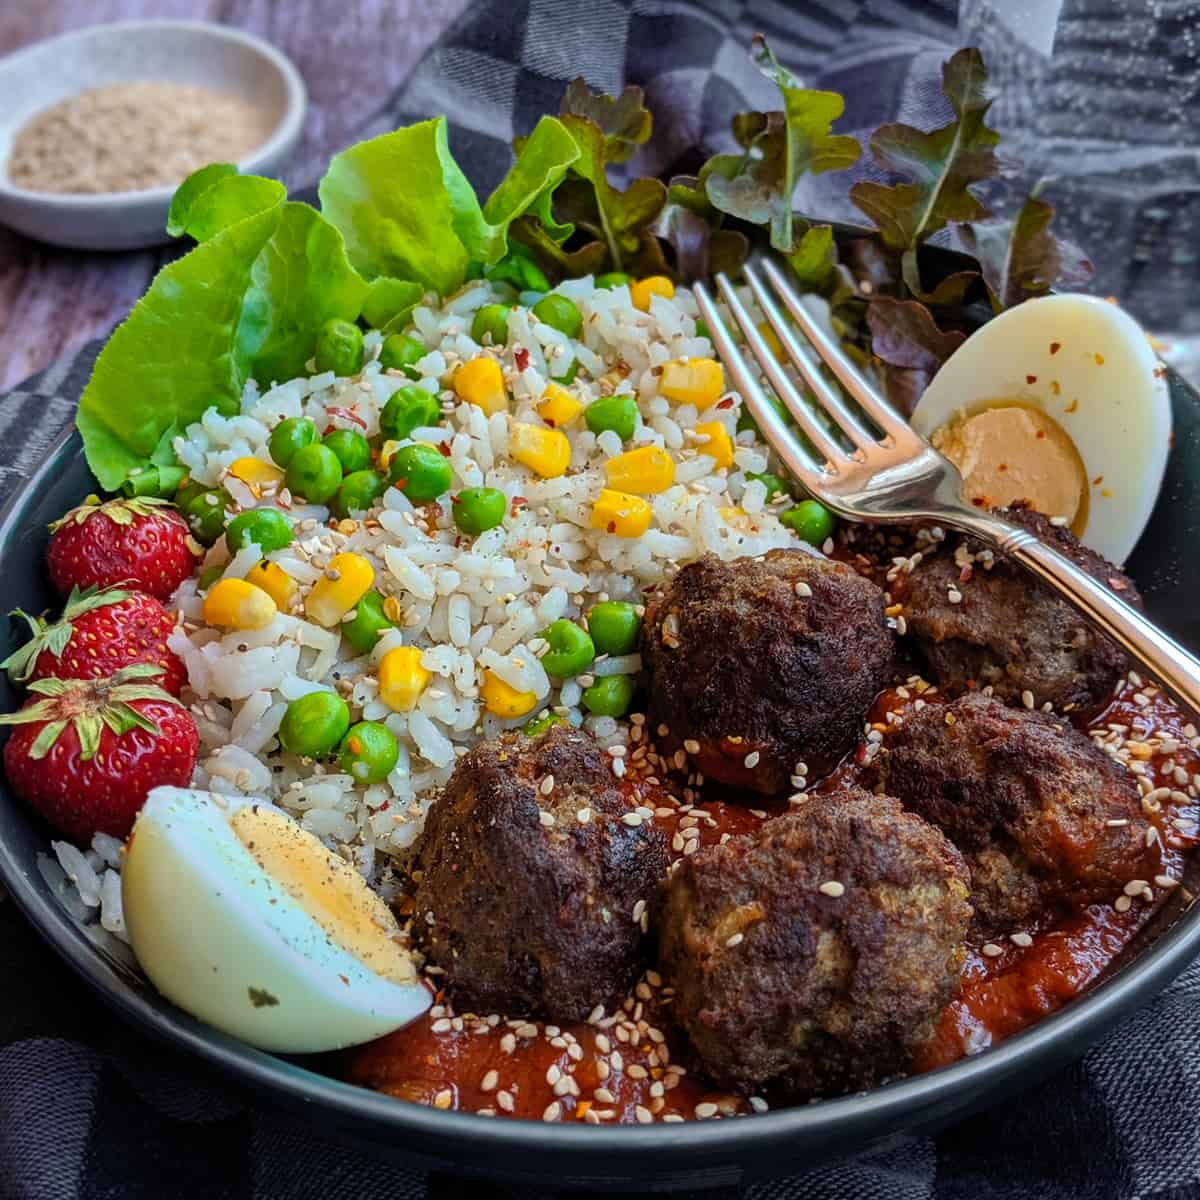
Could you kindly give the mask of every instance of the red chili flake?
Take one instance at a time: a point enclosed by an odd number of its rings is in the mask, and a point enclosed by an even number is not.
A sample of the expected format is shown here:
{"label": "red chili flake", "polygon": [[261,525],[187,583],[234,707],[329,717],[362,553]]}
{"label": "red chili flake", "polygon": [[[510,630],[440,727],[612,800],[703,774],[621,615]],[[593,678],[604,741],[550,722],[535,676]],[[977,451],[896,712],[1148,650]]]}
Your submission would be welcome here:
{"label": "red chili flake", "polygon": [[1036,439],[1040,440],[1045,438],[1046,434],[1044,430],[1038,430],[1036,434]]}
{"label": "red chili flake", "polygon": [[519,371],[524,371],[529,367],[530,357],[528,350],[522,347],[518,347],[514,352],[514,361],[516,366]]}
{"label": "red chili flake", "polygon": [[1061,343],[1056,341],[1051,343],[1050,342],[1049,351],[1052,356],[1057,353],[1061,348]]}
{"label": "red chili flake", "polygon": [[1103,482],[1104,476],[1102,475],[1097,475],[1092,481],[1093,486],[1099,486]]}
{"label": "red chili flake", "polygon": [[734,403],[734,399],[730,396],[723,399],[717,403],[716,407],[717,409],[726,410],[733,407]]}
{"label": "red chili flake", "polygon": [[1037,375],[1027,374],[1026,377],[1026,382],[1031,385],[1037,382]]}
{"label": "red chili flake", "polygon": [[616,525],[615,521],[610,521],[607,525],[607,532],[611,534],[616,532]]}
{"label": "red chili flake", "polygon": [[971,501],[974,506],[981,508],[986,506],[986,499],[983,497],[973,497]]}
{"label": "red chili flake", "polygon": [[514,496],[511,501],[510,508],[511,515],[515,516],[520,508],[528,507],[528,502],[524,497],[518,496]]}
{"label": "red chili flake", "polygon": [[336,427],[332,424],[328,424],[323,431],[322,437],[327,436],[331,433],[335,431]]}
{"label": "red chili flake", "polygon": [[1008,466],[1005,462],[1001,464],[999,464],[997,469],[1001,472],[1005,472],[1008,470]]}
{"label": "red chili flake", "polygon": [[402,491],[408,482],[407,477],[403,477],[395,481],[393,485],[396,490]]}
{"label": "red chili flake", "polygon": [[1064,411],[1067,413],[1073,413],[1078,410],[1079,403],[1077,398],[1071,401],[1071,402]]}
{"label": "red chili flake", "polygon": [[545,424],[552,429],[556,428],[556,424],[554,420],[549,418],[543,418]]}
{"label": "red chili flake", "polygon": [[451,450],[450,446],[447,442],[443,441],[437,444],[437,447],[443,456],[448,458],[451,457]]}
{"label": "red chili flake", "polygon": [[959,583],[967,583],[973,578],[973,567],[969,564],[964,564],[959,573]]}
{"label": "red chili flake", "polygon": [[346,975],[339,973],[338,978],[342,981],[345,986],[350,986],[350,980]]}
{"label": "red chili flake", "polygon": [[380,806],[377,811],[384,812],[388,811],[390,807],[390,800],[385,800]]}
{"label": "red chili flake", "polygon": [[339,407],[327,407],[327,413],[349,421],[357,425],[364,430],[368,428],[367,422],[350,409]]}
{"label": "red chili flake", "polygon": [[1154,370],[1152,375],[1156,378],[1163,378],[1167,373],[1167,368],[1163,365],[1159,365]]}

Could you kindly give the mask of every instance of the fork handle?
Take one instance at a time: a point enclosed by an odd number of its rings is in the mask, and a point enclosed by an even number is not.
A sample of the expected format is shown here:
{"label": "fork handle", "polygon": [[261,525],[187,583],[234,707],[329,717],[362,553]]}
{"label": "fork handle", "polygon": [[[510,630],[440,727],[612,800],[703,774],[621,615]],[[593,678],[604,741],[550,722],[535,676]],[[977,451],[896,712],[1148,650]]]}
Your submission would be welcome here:
{"label": "fork handle", "polygon": [[1154,678],[1174,699],[1193,712],[1200,712],[1200,661],[1147,618],[1063,555],[1025,530],[984,513],[965,509],[944,513],[944,522],[973,535],[1031,570],[1043,582],[1075,606],[1089,623],[1117,643],[1146,673]]}

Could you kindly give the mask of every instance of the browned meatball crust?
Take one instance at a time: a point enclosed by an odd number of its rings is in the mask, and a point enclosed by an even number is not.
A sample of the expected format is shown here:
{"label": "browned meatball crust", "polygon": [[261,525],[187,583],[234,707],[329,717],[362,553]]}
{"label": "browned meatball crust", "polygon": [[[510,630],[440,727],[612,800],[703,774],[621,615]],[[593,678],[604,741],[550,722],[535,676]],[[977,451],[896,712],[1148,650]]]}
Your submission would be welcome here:
{"label": "browned meatball crust", "polygon": [[1061,718],[1010,707],[977,693],[943,706],[933,704],[907,717],[878,761],[882,786],[909,808],[943,830],[965,855],[972,873],[972,900],[980,929],[1002,932],[1017,931],[1047,905],[1077,905],[1114,896],[1132,879],[1153,877],[1158,847],[1146,848],[1147,825],[1132,775]]}
{"label": "browned meatball crust", "polygon": [[[904,605],[908,637],[938,683],[952,695],[973,687],[992,686],[995,695],[1009,702],[1019,702],[1025,690],[1032,693],[1038,705],[1048,702],[1058,709],[1089,709],[1101,703],[1111,692],[1127,665],[1126,657],[1115,644],[1092,629],[1070,604],[1051,593],[1023,568],[998,556],[989,570],[976,558],[982,547],[967,538],[956,553],[951,544],[924,560],[909,574],[900,574],[891,588],[893,598]],[[1121,570],[1080,544],[1071,532],[1030,509],[1015,507],[998,513],[1034,534],[1139,609],[1142,601],[1134,584]]]}
{"label": "browned meatball crust", "polygon": [[[665,834],[649,825],[632,827],[619,819],[630,810],[611,768],[611,760],[590,734],[559,724],[533,740],[517,733],[481,743],[460,759],[447,786],[430,809],[415,865],[420,877],[414,899],[413,935],[430,960],[444,971],[444,979],[457,1003],[479,1012],[539,1016],[560,1020],[584,1019],[597,1004],[609,1005],[623,997],[643,967],[643,933],[632,914],[638,900],[649,900],[667,865]],[[552,791],[541,790],[553,776]]]}
{"label": "browned meatball crust", "polygon": [[671,730],[659,746],[672,752],[688,741],[694,764],[710,779],[771,795],[785,789],[798,761],[806,764],[810,778],[830,770],[854,743],[871,702],[890,677],[894,638],[885,616],[883,591],[846,565],[797,550],[778,549],[761,558],[743,558],[727,562],[710,555],[684,567],[662,593],[649,602],[642,633],[642,658],[649,671],[650,717]]}
{"label": "browned meatball crust", "polygon": [[961,856],[943,835],[889,797],[848,788],[811,798],[795,811],[767,822],[757,831],[684,857],[662,888],[658,910],[660,971],[675,990],[674,1011],[706,1075],[722,1086],[783,1097],[826,1095],[869,1087],[906,1069],[958,988],[969,919],[968,874]]}

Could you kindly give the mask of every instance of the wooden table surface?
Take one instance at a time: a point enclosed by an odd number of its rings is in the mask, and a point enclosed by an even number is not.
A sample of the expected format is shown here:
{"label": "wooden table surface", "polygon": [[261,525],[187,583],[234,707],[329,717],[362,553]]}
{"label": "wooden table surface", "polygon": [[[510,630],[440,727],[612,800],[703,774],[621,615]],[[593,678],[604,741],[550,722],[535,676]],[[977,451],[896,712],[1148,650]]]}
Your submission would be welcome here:
{"label": "wooden table surface", "polygon": [[[61,32],[114,20],[152,17],[219,21],[266,37],[291,58],[303,75],[309,92],[309,108],[302,139],[286,175],[289,185],[313,183],[332,154],[351,140],[356,124],[378,106],[381,98],[401,83],[436,37],[467,6],[467,0],[97,0],[0,0],[0,55]],[[4,391],[71,348],[106,332],[141,297],[161,255],[154,250],[116,253],[76,252],[44,246],[0,228],[0,391]]]}

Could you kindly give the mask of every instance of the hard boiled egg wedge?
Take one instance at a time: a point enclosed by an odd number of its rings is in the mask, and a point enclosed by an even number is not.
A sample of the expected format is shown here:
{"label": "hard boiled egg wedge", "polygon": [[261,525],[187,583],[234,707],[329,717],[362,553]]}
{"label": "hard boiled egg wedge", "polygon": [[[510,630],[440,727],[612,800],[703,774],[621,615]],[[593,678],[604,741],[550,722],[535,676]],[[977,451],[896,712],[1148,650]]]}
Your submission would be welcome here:
{"label": "hard boiled egg wedge", "polygon": [[122,873],[122,902],[131,945],[145,973],[164,996],[198,1018],[261,1049],[297,1053],[327,1051],[371,1040],[411,1022],[431,1005],[431,993],[421,982],[393,915],[356,872],[278,808],[189,789],[158,787],[151,792],[133,828]]}
{"label": "hard boiled egg wedge", "polygon": [[1135,545],[1150,516],[1161,485],[1170,444],[1171,414],[1165,375],[1139,325],[1118,306],[1092,297],[1064,294],[1029,300],[1000,314],[969,337],[938,372],[913,412],[912,424],[961,468],[965,498],[981,507],[1000,507],[1023,499],[1048,516],[1064,518],[1081,541],[1115,563],[1123,562]]}

